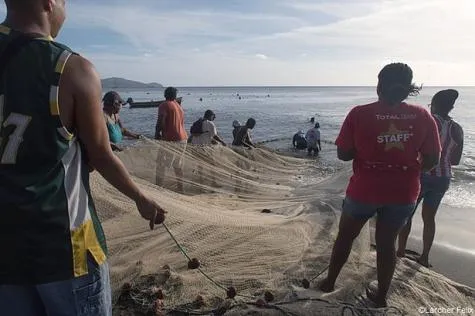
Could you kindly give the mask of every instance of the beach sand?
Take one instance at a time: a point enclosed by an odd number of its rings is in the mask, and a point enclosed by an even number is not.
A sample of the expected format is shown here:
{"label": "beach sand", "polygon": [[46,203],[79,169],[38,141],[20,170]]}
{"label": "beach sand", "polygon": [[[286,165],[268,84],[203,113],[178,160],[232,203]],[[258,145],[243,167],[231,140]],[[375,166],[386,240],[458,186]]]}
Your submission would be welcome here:
{"label": "beach sand", "polygon": [[[146,141],[136,147],[128,149],[119,155],[141,187],[168,211],[166,225],[189,256],[200,260],[202,270],[211,280],[196,270],[188,270],[186,259],[162,225],[150,232],[147,222],[140,218],[133,202],[123,196],[95,172],[91,177],[91,184],[96,203],[108,240],[115,315],[154,315],[195,313],[225,315],[419,315],[419,307],[464,307],[475,308],[474,290],[465,285],[473,281],[468,262],[472,259],[440,249],[434,249],[433,263],[436,269],[428,270],[408,259],[399,260],[388,301],[392,308],[385,310],[374,310],[364,294],[365,287],[376,279],[375,254],[371,249],[369,224],[355,242],[353,252],[338,281],[336,291],[327,295],[318,291],[316,285],[323,275],[312,282],[309,289],[304,289],[301,284],[303,278],[310,279],[326,269],[336,232],[342,199],[350,169],[327,176],[305,160],[279,156],[267,150],[237,151],[221,147],[208,149],[189,147],[184,151],[167,144]],[[185,175],[185,194],[174,193],[174,173],[166,175],[165,188],[154,186],[155,169],[165,151],[183,160]],[[275,300],[260,307],[257,299],[263,299],[266,290],[273,294]],[[234,300],[226,299],[226,288],[233,286],[238,294]],[[435,271],[443,272],[460,282],[453,281]],[[197,173],[197,164],[204,166],[200,177]],[[218,182],[216,187],[209,184],[212,177]],[[453,262],[459,262],[464,269],[458,268]],[[306,184],[308,178],[313,178],[311,185]],[[267,208],[271,213],[262,213]],[[156,300],[163,295],[163,300]]]}

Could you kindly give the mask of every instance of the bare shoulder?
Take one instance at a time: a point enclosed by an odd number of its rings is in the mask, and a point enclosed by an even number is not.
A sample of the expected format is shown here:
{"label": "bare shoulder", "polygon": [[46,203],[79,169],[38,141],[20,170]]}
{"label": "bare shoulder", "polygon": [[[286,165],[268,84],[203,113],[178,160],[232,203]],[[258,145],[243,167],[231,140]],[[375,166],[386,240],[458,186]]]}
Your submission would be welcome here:
{"label": "bare shoulder", "polygon": [[96,102],[84,102],[87,100],[91,100],[96,99],[100,100],[102,92],[102,89],[99,75],[91,62],[85,58],[78,55],[72,55],[66,64],[62,78],[62,84],[64,88],[66,88],[74,100],[76,104],[81,104],[82,107]]}
{"label": "bare shoulder", "polygon": [[99,76],[94,66],[90,61],[85,58],[78,55],[72,55],[69,60],[65,67],[64,74],[66,80],[69,85],[76,87],[84,85],[90,85],[97,84],[97,82],[101,83],[100,82]]}

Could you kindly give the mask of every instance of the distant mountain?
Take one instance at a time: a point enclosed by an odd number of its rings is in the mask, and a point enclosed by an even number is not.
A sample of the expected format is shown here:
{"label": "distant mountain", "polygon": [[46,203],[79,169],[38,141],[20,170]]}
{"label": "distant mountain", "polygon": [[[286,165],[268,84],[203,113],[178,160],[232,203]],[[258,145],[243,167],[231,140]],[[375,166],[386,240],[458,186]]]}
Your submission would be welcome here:
{"label": "distant mountain", "polygon": [[137,81],[128,80],[123,78],[111,77],[113,78],[109,78],[103,79],[101,81],[103,89],[155,89],[164,88],[161,84],[153,82],[154,83],[145,83]]}

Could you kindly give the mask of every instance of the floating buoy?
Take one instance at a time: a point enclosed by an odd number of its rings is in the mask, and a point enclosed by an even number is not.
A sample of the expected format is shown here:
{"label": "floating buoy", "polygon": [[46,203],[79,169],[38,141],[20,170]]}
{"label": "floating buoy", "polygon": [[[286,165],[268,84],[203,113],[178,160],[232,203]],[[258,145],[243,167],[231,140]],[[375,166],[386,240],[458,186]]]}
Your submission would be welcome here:
{"label": "floating buoy", "polygon": [[227,294],[227,298],[234,299],[237,294],[236,289],[233,287],[229,287],[226,292]]}
{"label": "floating buoy", "polygon": [[274,300],[274,296],[270,291],[266,291],[264,294],[265,301],[268,302],[272,302]]}
{"label": "floating buoy", "polygon": [[191,270],[198,269],[200,266],[200,261],[196,258],[192,258],[188,263],[188,269],[193,269]]}
{"label": "floating buoy", "polygon": [[310,280],[304,279],[302,281],[302,286],[306,289],[308,289],[310,286],[310,282],[308,281]]}

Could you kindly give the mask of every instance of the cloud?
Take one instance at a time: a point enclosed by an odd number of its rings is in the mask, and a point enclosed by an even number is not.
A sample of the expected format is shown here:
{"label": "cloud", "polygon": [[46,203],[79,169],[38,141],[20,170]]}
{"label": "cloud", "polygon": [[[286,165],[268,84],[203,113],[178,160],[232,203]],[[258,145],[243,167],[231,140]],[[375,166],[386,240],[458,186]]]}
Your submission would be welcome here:
{"label": "cloud", "polygon": [[73,34],[69,30],[75,30],[74,34],[107,32],[116,36],[104,36],[104,43],[79,42],[75,36],[61,38],[70,46],[83,48],[79,51],[95,63],[102,76],[122,76],[145,81],[156,81],[178,85],[245,85],[249,84],[304,85],[360,85],[375,84],[376,73],[388,61],[403,61],[409,63],[414,70],[416,81],[427,84],[475,84],[475,79],[472,75],[475,71],[475,43],[471,30],[475,29],[475,1],[471,0],[323,0],[264,0],[252,2],[218,2],[205,0],[197,1],[185,0],[178,2],[170,0],[115,1],[113,5],[105,1],[81,1],[70,1],[65,34]]}

